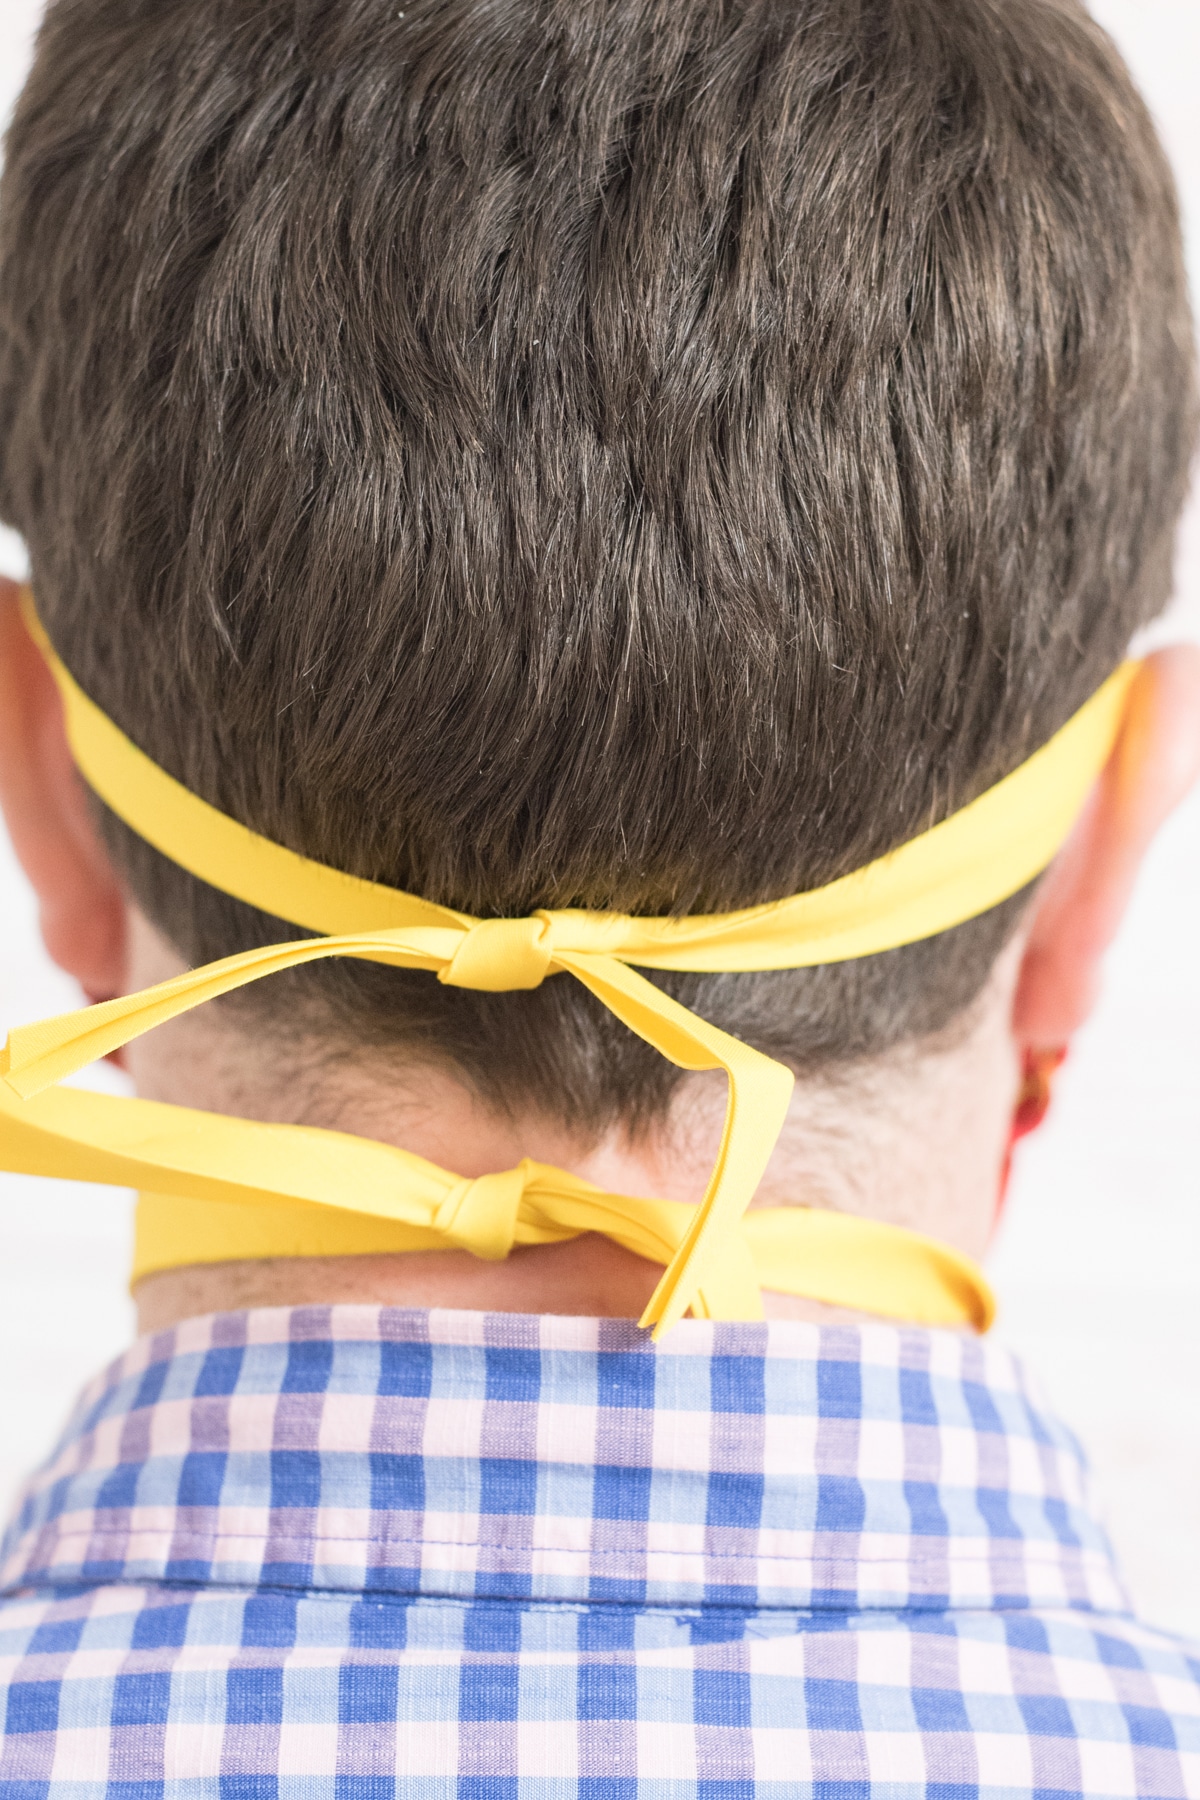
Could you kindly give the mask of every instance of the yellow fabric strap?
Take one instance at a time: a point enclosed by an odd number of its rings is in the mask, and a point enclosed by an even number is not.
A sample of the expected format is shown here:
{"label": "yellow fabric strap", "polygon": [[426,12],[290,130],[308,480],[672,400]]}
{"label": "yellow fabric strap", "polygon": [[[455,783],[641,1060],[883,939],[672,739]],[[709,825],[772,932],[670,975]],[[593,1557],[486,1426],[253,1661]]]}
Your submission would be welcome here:
{"label": "yellow fabric strap", "polygon": [[[5,1168],[18,1172],[141,1188],[137,1276],[174,1265],[181,1230],[191,1263],[285,1255],[331,1255],[464,1248],[483,1258],[503,1258],[513,1246],[564,1241],[586,1231],[600,1231],[647,1260],[667,1265],[684,1240],[696,1209],[688,1204],[607,1194],[582,1179],[529,1160],[510,1171],[467,1181],[398,1148],[323,1129],[226,1119],[174,1106],[60,1087],[23,1102],[0,1083],[0,1134]],[[994,1310],[990,1293],[970,1259],[914,1232],[829,1212],[788,1208],[755,1210],[737,1224],[723,1247],[722,1317],[753,1317],[762,1285],[917,1323],[988,1327]],[[854,1292],[846,1298],[846,1276],[854,1269]],[[708,1314],[701,1292],[694,1310]]]}
{"label": "yellow fabric strap", "polygon": [[[936,1323],[983,1319],[991,1305],[983,1278],[970,1264],[919,1239],[907,1262],[894,1228],[789,1208],[743,1218],[781,1129],[792,1086],[791,1072],[687,1011],[628,966],[701,971],[793,968],[869,955],[935,934],[995,906],[1043,871],[1065,839],[1117,737],[1135,664],[1123,666],[1042,750],[971,805],[893,853],[821,890],[729,914],[676,919],[544,910],[522,919],[482,920],[329,868],[268,841],[199,799],[152,762],[89,700],[55,656],[26,594],[25,616],[59,684],[73,756],[89,785],[131,827],[177,864],[250,905],[327,936],[277,945],[225,959],[145,991],[11,1032],[0,1071],[24,1110],[0,1090],[0,1147],[7,1167],[143,1185],[155,1194],[276,1208],[322,1206],[488,1253],[495,1238],[478,1195],[518,1192],[514,1243],[527,1228],[567,1237],[583,1230],[637,1231],[642,1253],[667,1265],[642,1321],[661,1334],[688,1309],[718,1318],[759,1317],[757,1244],[771,1241],[770,1287],[812,1295],[808,1271],[817,1243],[843,1245],[840,1304],[867,1307],[855,1269],[890,1259],[892,1305],[869,1309]],[[444,1190],[431,1215],[405,1208],[427,1178],[460,1190],[462,1182],[396,1150],[331,1133],[263,1125],[68,1091],[45,1095],[51,1085],[158,1024],[271,973],[334,955],[432,971],[448,984],[495,992],[536,987],[547,975],[569,972],[640,1036],[683,1069],[724,1069],[730,1092],[722,1147],[700,1207],[663,1213],[669,1203],[607,1197],[559,1171],[508,1172],[472,1185],[471,1232],[447,1229]],[[955,1317],[930,1318],[922,1281],[954,1296]],[[177,1255],[164,1246],[162,1265],[197,1260],[182,1229]],[[347,1146],[379,1172],[373,1189]]]}

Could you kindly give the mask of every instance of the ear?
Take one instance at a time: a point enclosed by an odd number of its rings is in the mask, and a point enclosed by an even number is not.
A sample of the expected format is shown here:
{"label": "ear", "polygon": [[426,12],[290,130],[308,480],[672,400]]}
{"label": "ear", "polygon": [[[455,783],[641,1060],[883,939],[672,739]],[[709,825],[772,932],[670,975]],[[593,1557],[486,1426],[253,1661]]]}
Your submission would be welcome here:
{"label": "ear", "polygon": [[1015,997],[1012,1029],[1020,1047],[1035,1050],[1064,1046],[1090,1013],[1099,990],[1101,959],[1116,933],[1132,893],[1141,862],[1160,827],[1200,776],[1200,648],[1182,644],[1149,656],[1131,691],[1129,711],[1119,742],[1082,819],[1044,883],[1034,909]]}
{"label": "ear", "polygon": [[39,899],[42,937],[53,960],[81,983],[90,999],[107,998],[124,990],[126,898],[91,822],[85,791],[68,750],[61,705],[54,682],[19,613],[17,584],[0,577],[0,801],[14,849]]}

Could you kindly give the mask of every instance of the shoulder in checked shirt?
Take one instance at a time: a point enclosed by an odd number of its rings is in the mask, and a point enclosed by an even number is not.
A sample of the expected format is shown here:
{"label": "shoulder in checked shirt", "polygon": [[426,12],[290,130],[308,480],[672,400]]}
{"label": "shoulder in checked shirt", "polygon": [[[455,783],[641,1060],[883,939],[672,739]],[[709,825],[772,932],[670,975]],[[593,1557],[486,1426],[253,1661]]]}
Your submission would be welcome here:
{"label": "shoulder in checked shirt", "polygon": [[625,1322],[338,1306],[211,1316],[139,1342],[85,1393],[54,1457],[31,1482],[6,1541],[0,1605],[0,1795],[15,1800],[385,1800],[1071,1800],[1075,1796],[1200,1797],[1200,1653],[1130,1618],[1071,1437],[1039,1407],[1009,1355],[969,1338],[912,1329],[682,1323],[659,1348]]}

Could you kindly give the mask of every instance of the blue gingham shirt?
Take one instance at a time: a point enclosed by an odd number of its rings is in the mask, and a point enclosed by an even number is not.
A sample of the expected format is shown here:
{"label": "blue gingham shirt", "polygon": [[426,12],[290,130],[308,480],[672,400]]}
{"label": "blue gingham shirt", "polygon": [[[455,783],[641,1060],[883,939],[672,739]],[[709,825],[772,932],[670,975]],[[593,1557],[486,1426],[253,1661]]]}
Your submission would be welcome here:
{"label": "blue gingham shirt", "polygon": [[1,1794],[11,1800],[391,1800],[1004,1800],[1200,1795],[1200,1653],[1130,1619],[1072,1439],[1040,1409],[1008,1355],[967,1337],[912,1329],[683,1323],[656,1349],[631,1323],[336,1306],[210,1316],[140,1341],[86,1393],[55,1455],[29,1486],[5,1545],[0,1606]]}

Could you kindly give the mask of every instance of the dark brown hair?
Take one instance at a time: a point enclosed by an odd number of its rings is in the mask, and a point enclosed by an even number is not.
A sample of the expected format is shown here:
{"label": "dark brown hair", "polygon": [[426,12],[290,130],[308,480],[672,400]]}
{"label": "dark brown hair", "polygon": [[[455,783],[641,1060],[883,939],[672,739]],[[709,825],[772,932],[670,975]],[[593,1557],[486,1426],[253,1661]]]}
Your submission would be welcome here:
{"label": "dark brown hair", "polygon": [[[76,678],[138,743],[189,787],[263,833],[329,863],[488,915],[570,903],[650,912],[725,909],[825,883],[942,819],[1018,764],[1081,705],[1164,601],[1193,432],[1192,350],[1173,186],[1147,115],[1110,41],[1070,0],[405,0],[55,0],[9,137],[0,206],[0,511],[27,538],[45,622]],[[478,996],[363,965],[333,965],[256,994],[255,1005],[317,1013],[329,1031],[446,1055],[494,1102],[536,1106],[591,1127],[661,1107],[675,1074],[563,978],[530,995]],[[665,978],[690,1005],[798,1066],[865,1053],[944,1026],[974,997],[1018,913],[1016,901],[936,941],[835,968],[785,975]],[[189,879],[108,818],[108,840],[136,895],[191,960],[293,933]]]}

